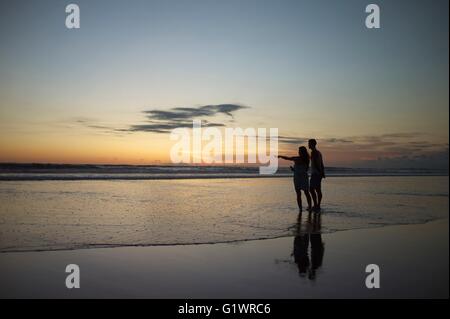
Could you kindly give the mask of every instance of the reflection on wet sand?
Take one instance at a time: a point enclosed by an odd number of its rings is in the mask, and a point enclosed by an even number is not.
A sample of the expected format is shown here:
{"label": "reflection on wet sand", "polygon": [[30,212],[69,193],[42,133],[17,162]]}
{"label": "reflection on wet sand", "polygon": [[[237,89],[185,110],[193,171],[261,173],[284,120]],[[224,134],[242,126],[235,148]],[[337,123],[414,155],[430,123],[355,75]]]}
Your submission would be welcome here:
{"label": "reflection on wet sand", "polygon": [[[302,213],[300,213],[298,217],[296,235],[294,239],[294,245],[293,252],[294,260],[298,267],[299,275],[304,278],[307,275],[310,280],[314,280],[316,277],[316,270],[320,268],[322,264],[324,253],[324,242],[322,241],[321,228],[321,214],[313,213],[308,213],[304,223],[302,220]],[[311,247],[309,252],[309,246]]]}

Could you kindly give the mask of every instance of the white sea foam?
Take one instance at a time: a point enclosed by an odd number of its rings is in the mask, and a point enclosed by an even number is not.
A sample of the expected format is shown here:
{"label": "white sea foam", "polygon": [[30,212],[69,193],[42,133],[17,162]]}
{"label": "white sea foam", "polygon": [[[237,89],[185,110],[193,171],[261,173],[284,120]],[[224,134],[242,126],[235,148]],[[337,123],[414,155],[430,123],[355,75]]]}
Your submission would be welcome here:
{"label": "white sea foam", "polygon": [[[292,173],[289,167],[279,167],[275,175],[260,175],[258,166],[236,166],[232,165],[222,166],[167,165],[79,165],[57,164],[0,164],[0,181],[67,180],[144,180],[167,179],[197,179],[201,178],[205,179],[218,178],[255,178],[278,177],[291,177]],[[326,171],[328,176],[444,176],[448,175],[448,170],[436,169],[377,169],[361,168],[327,167]]]}

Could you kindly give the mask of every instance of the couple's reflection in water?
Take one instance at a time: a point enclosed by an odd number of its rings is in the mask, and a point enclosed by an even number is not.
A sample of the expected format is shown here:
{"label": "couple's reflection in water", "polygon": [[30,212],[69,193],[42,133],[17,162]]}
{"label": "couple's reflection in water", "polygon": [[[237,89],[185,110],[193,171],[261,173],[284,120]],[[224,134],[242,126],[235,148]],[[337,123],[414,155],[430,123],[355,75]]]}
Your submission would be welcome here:
{"label": "couple's reflection in water", "polygon": [[310,280],[315,280],[317,271],[322,265],[324,253],[324,242],[322,241],[321,228],[321,213],[308,213],[303,216],[301,212],[298,216],[296,228],[296,235],[294,239],[294,243],[293,252],[294,260],[298,267],[299,274],[302,278],[307,276]]}

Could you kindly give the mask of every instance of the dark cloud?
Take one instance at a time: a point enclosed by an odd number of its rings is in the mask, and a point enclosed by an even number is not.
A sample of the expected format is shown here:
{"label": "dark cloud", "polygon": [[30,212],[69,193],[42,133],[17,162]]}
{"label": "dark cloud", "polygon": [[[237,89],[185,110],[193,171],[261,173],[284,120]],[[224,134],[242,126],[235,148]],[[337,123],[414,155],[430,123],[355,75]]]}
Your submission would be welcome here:
{"label": "dark cloud", "polygon": [[218,105],[208,105],[196,107],[177,107],[173,108],[168,111],[155,109],[153,110],[148,110],[144,111],[148,119],[153,120],[159,120],[163,121],[172,120],[191,120],[196,118],[205,117],[211,117],[220,114],[224,114],[228,116],[233,117],[233,113],[241,109],[249,108],[243,105],[233,104],[220,104]]}
{"label": "dark cloud", "polygon": [[[317,138],[319,147],[324,153],[347,154],[350,159],[349,161],[360,167],[389,167],[393,168],[398,167],[441,167],[448,166],[448,142],[441,143],[433,141],[428,141],[431,137],[424,133],[415,132],[407,133],[392,133],[376,135],[371,135],[353,136],[341,138]],[[280,136],[279,143],[280,152],[286,152],[290,154],[295,154],[297,150],[297,146],[301,145],[306,146],[309,138],[305,137],[298,137]]]}
{"label": "dark cloud", "polygon": [[328,138],[323,140],[327,143],[333,144],[334,143],[339,143],[350,144],[355,142],[349,139],[341,138]]}
{"label": "dark cloud", "polygon": [[207,105],[195,107],[177,107],[166,110],[153,109],[151,110],[146,110],[142,112],[145,116],[145,121],[141,124],[132,124],[124,128],[120,128],[98,124],[98,121],[88,118],[74,118],[73,122],[82,125],[86,127],[116,134],[125,133],[141,132],[164,133],[169,133],[176,128],[192,128],[193,123],[192,120],[197,119],[202,119],[202,127],[223,127],[226,125],[216,121],[212,122],[207,119],[218,115],[224,115],[233,118],[235,112],[239,110],[249,108],[248,106],[233,104],[219,104],[217,105]]}
{"label": "dark cloud", "polygon": [[394,157],[381,156],[373,160],[358,161],[353,164],[357,167],[374,168],[421,168],[440,169],[448,171],[449,157],[449,152],[448,148],[443,149],[430,152],[426,152],[421,154],[408,153]]}
{"label": "dark cloud", "polygon": [[423,133],[419,132],[404,132],[402,133],[395,133],[383,134],[379,136],[382,138],[414,138],[423,135]]}
{"label": "dark cloud", "polygon": [[[307,144],[309,139],[315,137],[296,137],[284,136],[280,136],[279,135],[278,140],[280,144],[296,144],[300,145],[303,144]],[[323,138],[325,139],[320,139],[320,143],[327,144],[351,144],[355,142],[351,140],[344,138]]]}
{"label": "dark cloud", "polygon": [[222,123],[209,122],[203,118],[213,117],[222,114],[234,118],[234,112],[243,109],[249,108],[249,107],[237,104],[220,104],[216,105],[207,105],[195,107],[177,107],[166,110],[153,109],[143,111],[147,119],[147,123],[132,125],[128,128],[119,131],[136,132],[171,133],[169,132],[176,128],[187,128],[192,127],[192,120],[202,118],[202,126],[209,127],[222,127],[226,125]]}

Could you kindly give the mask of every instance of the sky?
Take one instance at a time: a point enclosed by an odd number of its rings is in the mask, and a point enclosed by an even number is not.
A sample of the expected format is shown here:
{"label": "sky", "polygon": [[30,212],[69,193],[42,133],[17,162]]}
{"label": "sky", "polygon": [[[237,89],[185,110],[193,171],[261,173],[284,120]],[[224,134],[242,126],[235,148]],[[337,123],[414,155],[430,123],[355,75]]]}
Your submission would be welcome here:
{"label": "sky", "polygon": [[233,127],[278,128],[280,136],[280,153],[292,154],[311,137],[317,138],[327,166],[389,167],[448,167],[449,93],[448,1],[373,1],[381,8],[381,29],[365,28],[365,6],[372,2],[357,0],[335,1],[240,0],[138,1],[73,0],[81,10],[81,29],[69,29],[65,27],[67,1],[15,1],[0,1],[0,162],[150,164],[170,162],[170,129],[188,123],[196,117],[218,128]]}

